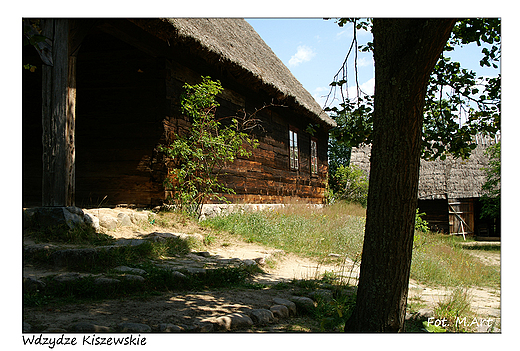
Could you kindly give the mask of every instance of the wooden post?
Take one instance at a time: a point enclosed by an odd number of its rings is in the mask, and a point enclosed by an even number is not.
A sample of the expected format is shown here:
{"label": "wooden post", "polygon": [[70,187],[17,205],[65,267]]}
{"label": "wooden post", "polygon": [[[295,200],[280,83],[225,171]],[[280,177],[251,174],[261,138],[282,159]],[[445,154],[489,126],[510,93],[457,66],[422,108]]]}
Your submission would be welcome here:
{"label": "wooden post", "polygon": [[71,55],[70,40],[69,19],[44,19],[42,23],[42,34],[51,39],[52,43],[52,60],[53,66],[43,65],[42,74],[42,91],[43,163],[42,206],[75,206],[75,111],[76,89],[76,57]]}

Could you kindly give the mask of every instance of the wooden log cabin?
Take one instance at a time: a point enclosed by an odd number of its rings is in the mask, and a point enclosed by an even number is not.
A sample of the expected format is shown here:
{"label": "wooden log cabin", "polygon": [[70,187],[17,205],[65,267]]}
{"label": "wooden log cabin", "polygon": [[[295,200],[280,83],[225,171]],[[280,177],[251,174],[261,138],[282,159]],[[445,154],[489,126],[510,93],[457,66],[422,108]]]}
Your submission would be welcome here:
{"label": "wooden log cabin", "polygon": [[[157,147],[172,140],[175,134],[189,128],[189,121],[180,112],[180,96],[184,83],[197,84],[204,75],[221,82],[224,90],[217,98],[220,104],[216,114],[218,118],[237,115],[242,110],[249,114],[257,111],[260,127],[253,132],[260,145],[249,158],[241,158],[229,166],[221,180],[237,192],[228,199],[236,203],[283,203],[299,199],[309,203],[322,203],[327,182],[327,160],[328,132],[335,124],[246,21],[242,19],[24,19],[24,34],[28,38],[41,32],[48,40],[23,47],[23,63],[36,66],[35,72],[23,71],[23,207],[46,206],[76,206],[86,208],[126,204],[144,207],[160,205],[165,201],[166,191],[163,182],[168,172],[168,163]],[[311,124],[316,131],[311,135],[307,130]]]}
{"label": "wooden log cabin", "polygon": [[[456,159],[448,157],[444,160],[426,161],[421,159],[418,198],[418,207],[420,212],[425,214],[423,218],[428,222],[431,230],[448,234],[489,238],[500,238],[500,218],[490,219],[482,219],[480,215],[483,208],[479,198],[483,195],[482,186],[486,180],[486,174],[482,168],[488,165],[489,160],[485,153],[485,149],[496,141],[478,136],[476,149],[472,151],[470,158],[466,160]],[[368,174],[370,170],[370,157],[371,147],[367,145],[352,149],[351,163],[361,168]]]}

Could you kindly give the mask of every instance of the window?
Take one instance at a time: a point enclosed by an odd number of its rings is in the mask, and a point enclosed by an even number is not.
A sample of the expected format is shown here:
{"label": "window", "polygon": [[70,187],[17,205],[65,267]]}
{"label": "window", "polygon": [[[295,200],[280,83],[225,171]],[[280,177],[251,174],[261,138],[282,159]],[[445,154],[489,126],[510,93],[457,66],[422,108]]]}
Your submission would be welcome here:
{"label": "window", "polygon": [[291,129],[289,131],[289,146],[290,166],[291,170],[298,170],[299,168],[299,163],[298,138],[297,133],[295,130]]}
{"label": "window", "polygon": [[311,175],[317,175],[318,173],[318,166],[317,147],[317,140],[314,138],[312,138],[311,141],[311,155],[310,159],[311,165]]}

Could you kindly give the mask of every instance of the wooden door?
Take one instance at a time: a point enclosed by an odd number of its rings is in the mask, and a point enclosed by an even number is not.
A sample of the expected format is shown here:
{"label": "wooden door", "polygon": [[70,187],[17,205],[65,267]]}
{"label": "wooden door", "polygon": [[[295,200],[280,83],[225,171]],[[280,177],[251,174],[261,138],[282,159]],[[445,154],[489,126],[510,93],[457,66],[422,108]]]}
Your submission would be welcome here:
{"label": "wooden door", "polygon": [[450,234],[455,235],[474,235],[474,207],[473,198],[468,199],[450,199],[448,203],[449,209],[449,226]]}

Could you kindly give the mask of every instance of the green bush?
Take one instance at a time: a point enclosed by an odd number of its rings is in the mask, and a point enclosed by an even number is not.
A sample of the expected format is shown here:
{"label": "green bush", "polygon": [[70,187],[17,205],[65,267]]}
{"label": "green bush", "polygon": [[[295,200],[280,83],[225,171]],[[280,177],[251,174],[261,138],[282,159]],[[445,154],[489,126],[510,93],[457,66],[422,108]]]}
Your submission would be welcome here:
{"label": "green bush", "polygon": [[416,231],[427,232],[429,231],[428,223],[426,220],[422,219],[422,216],[426,215],[426,213],[419,213],[419,209],[416,210],[415,223],[415,229]]}
{"label": "green bush", "polygon": [[234,193],[233,189],[227,188],[217,180],[226,164],[231,163],[238,157],[249,157],[252,153],[251,148],[257,148],[258,142],[244,133],[238,120],[233,117],[229,124],[224,125],[215,118],[216,109],[219,105],[215,98],[223,89],[219,81],[213,81],[208,77],[202,77],[202,83],[195,85],[184,84],[185,93],[181,97],[181,112],[190,118],[191,125],[186,134],[175,135],[175,140],[166,146],[162,145],[158,147],[159,151],[163,152],[174,162],[175,166],[170,172],[164,183],[167,190],[172,191],[171,201],[177,205],[179,209],[193,215],[200,216],[202,205],[211,198],[221,201],[225,201],[224,193]]}
{"label": "green bush", "polygon": [[367,204],[368,191],[369,183],[366,174],[358,167],[354,165],[346,166],[340,165],[336,171],[331,177],[330,181],[330,185],[332,192],[332,202],[340,200],[357,203],[361,204],[365,208]]}

